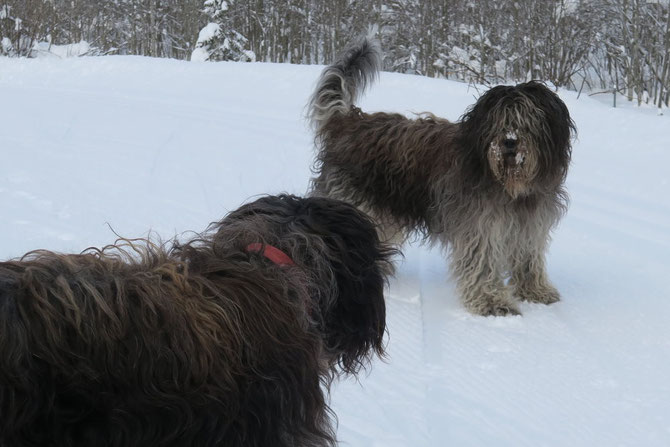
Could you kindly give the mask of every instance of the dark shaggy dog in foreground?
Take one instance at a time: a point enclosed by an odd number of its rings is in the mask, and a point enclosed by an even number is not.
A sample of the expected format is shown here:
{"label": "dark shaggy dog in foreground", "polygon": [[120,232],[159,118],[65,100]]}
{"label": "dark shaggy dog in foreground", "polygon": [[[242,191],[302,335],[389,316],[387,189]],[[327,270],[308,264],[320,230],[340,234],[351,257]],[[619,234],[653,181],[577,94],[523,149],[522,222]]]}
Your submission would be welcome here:
{"label": "dark shaggy dog in foreground", "polygon": [[334,431],[324,390],[339,373],[355,373],[376,354],[383,354],[385,307],[383,292],[391,252],[381,245],[372,222],[352,205],[326,198],[301,198],[285,195],[264,197],[240,208],[188,243],[159,246],[143,240],[124,241],[101,249],[90,249],[81,254],[60,254],[44,251],[31,252],[18,261],[0,262],[0,447],[47,446],[62,447],[237,446],[334,446]]}
{"label": "dark shaggy dog in foreground", "polygon": [[541,83],[529,82],[513,86],[497,86],[488,91],[455,123],[430,115],[415,119],[392,113],[365,113],[353,105],[355,100],[376,76],[381,66],[381,53],[376,41],[362,40],[348,49],[340,60],[325,69],[310,103],[310,117],[316,129],[318,176],[313,179],[313,194],[330,196],[351,202],[367,212],[380,224],[382,238],[396,241],[417,233],[450,249],[450,260],[464,304],[471,312],[482,315],[519,314],[514,298],[548,305],[559,300],[559,294],[548,280],[545,267],[545,255],[550,232],[566,209],[567,195],[563,187],[571,154],[571,137],[575,129],[566,106],[558,96]]}

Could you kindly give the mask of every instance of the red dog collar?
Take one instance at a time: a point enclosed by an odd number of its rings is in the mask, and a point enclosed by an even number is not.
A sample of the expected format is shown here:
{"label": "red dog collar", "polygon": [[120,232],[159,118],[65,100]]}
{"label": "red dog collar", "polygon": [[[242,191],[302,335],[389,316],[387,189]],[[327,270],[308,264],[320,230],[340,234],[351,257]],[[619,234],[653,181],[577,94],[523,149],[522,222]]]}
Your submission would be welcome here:
{"label": "red dog collar", "polygon": [[285,253],[279,249],[275,247],[270,245],[266,245],[259,243],[252,243],[246,246],[246,252],[251,252],[260,253],[277,265],[295,265],[294,261]]}

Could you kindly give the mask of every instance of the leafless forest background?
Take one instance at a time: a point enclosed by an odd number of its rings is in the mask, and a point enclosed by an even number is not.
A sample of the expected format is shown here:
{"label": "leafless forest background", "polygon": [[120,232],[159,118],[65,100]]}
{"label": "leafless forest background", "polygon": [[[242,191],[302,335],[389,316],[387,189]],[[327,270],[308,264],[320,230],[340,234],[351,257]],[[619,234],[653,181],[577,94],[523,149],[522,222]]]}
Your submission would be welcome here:
{"label": "leafless forest background", "polygon": [[90,54],[129,54],[182,59],[189,59],[197,47],[210,60],[248,60],[305,64],[329,63],[351,39],[362,34],[374,34],[383,41],[386,70],[488,84],[539,78],[575,90],[618,92],[632,101],[652,103],[666,108],[670,99],[670,17],[668,0],[477,0],[336,0],[326,1],[304,0],[0,0],[0,56],[34,57],[37,41],[59,46],[86,40],[91,46]]}

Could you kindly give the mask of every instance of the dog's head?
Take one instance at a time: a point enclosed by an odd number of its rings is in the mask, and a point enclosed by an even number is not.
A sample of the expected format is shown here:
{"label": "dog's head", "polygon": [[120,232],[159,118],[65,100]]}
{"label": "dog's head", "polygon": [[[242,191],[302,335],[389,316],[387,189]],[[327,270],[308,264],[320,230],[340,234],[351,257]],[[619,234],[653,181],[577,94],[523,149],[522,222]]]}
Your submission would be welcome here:
{"label": "dog's head", "polygon": [[461,119],[461,136],[467,146],[476,150],[476,155],[488,168],[487,172],[497,181],[512,198],[528,195],[538,189],[551,189],[559,185],[565,178],[571,154],[571,139],[575,126],[563,101],[541,82],[532,81],[514,86],[497,86],[487,91]]}
{"label": "dog's head", "polygon": [[317,197],[305,198],[289,195],[263,197],[232,212],[221,222],[219,232],[231,226],[254,228],[254,234],[243,236],[239,242],[246,245],[248,237],[262,238],[261,242],[278,248],[290,256],[295,263],[295,268],[303,270],[311,303],[306,304],[311,308],[310,317],[315,328],[323,336],[325,356],[331,367],[339,366],[343,372],[355,372],[375,354],[384,355],[385,313],[384,288],[387,276],[392,272],[390,258],[394,252],[380,242],[374,224],[366,215],[351,205],[335,199]]}

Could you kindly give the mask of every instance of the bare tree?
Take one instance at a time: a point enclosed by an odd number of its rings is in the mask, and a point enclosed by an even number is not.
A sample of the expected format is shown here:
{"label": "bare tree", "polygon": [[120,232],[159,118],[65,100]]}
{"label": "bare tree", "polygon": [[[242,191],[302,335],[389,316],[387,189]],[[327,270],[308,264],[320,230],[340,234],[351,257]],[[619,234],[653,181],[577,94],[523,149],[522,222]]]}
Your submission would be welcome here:
{"label": "bare tree", "polygon": [[[620,89],[627,99],[667,107],[670,94],[670,9],[667,0],[336,0],[327,2],[316,0],[0,0],[0,55],[31,56],[36,41],[64,44],[85,40],[105,53],[130,54],[188,59],[194,50],[200,32],[210,21],[218,26],[220,37],[218,58],[237,58],[223,53],[224,46],[239,52],[244,60],[309,64],[331,62],[349,41],[363,34],[375,33],[382,41],[385,51],[385,69],[489,84],[542,78],[556,85],[580,90],[584,87],[609,91]],[[205,13],[218,5],[220,16]]]}

